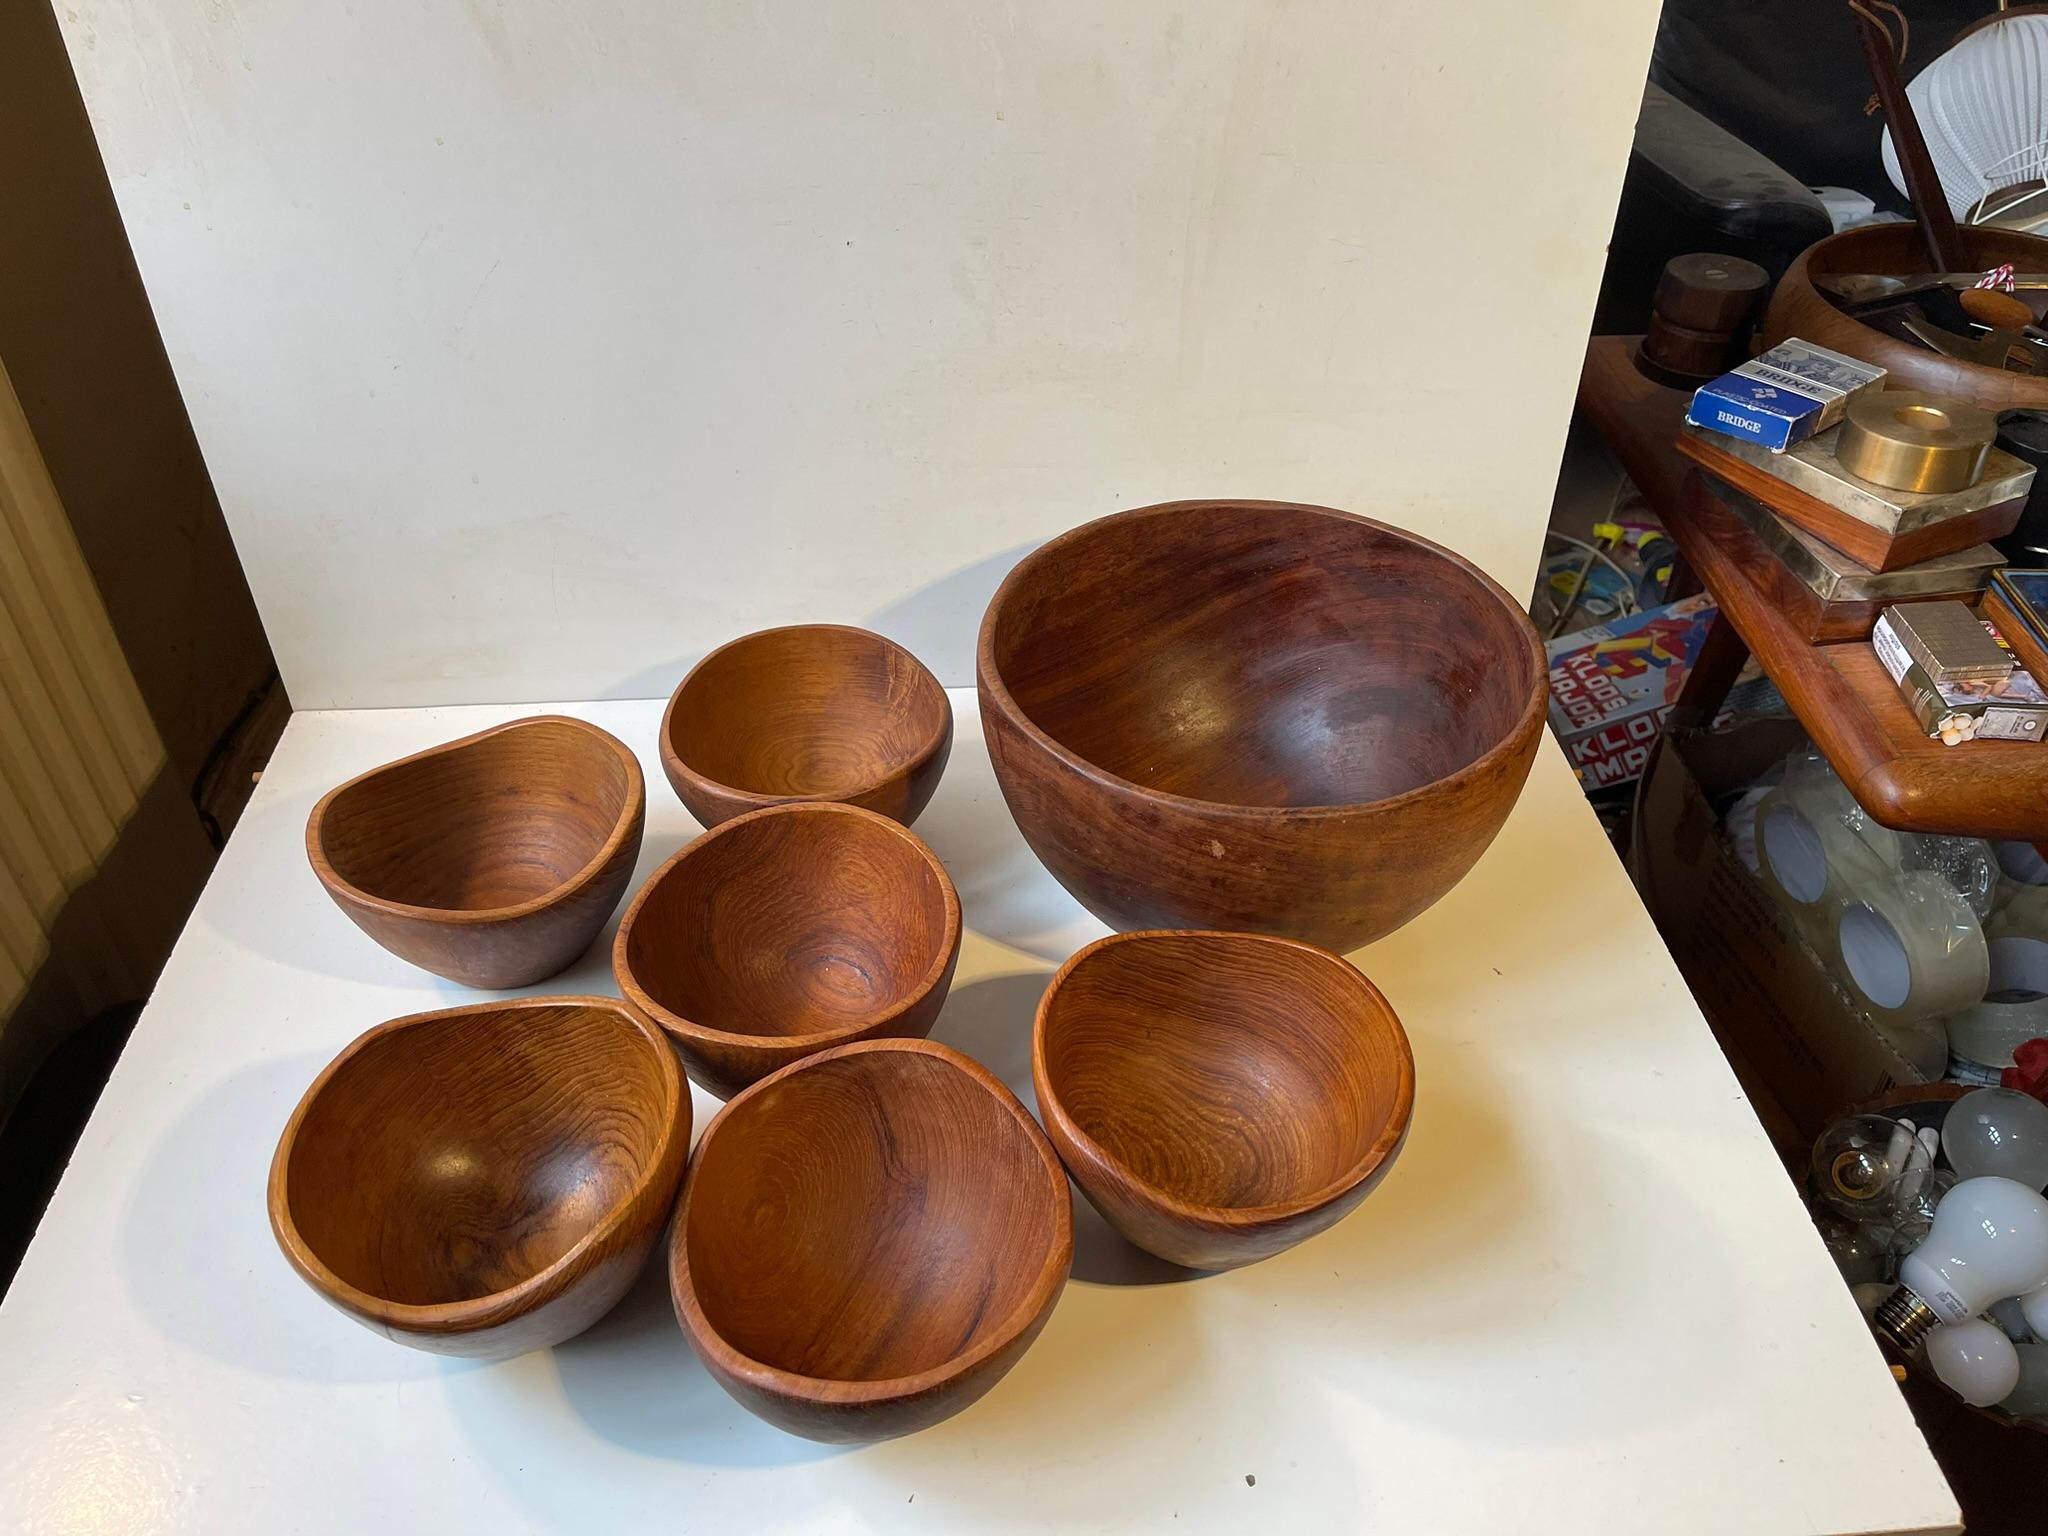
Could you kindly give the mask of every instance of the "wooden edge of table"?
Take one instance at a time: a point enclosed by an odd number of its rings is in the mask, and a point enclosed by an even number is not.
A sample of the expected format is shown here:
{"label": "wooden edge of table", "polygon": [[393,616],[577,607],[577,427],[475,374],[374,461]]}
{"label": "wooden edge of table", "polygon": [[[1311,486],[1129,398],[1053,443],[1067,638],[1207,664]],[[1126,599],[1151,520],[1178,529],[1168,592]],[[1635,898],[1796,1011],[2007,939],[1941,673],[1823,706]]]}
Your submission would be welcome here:
{"label": "wooden edge of table", "polygon": [[1747,571],[1774,558],[1739,520],[1719,506],[1696,471],[1665,518],[1671,536],[1827,758],[1866,809],[1882,823],[1898,830],[2034,840],[2048,835],[2048,749],[2033,743],[1975,742],[1953,749],[1925,736],[1866,640],[1814,644],[1802,638]]}

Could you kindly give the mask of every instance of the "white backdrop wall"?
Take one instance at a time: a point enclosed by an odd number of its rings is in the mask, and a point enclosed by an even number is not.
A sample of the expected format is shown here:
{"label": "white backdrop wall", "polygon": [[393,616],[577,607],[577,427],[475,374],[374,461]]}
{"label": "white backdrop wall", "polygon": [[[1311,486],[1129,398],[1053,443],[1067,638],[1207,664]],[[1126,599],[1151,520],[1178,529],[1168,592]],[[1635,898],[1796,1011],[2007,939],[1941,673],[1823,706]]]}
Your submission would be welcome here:
{"label": "white backdrop wall", "polygon": [[811,618],[871,624],[912,645],[950,684],[970,681],[973,631],[995,582],[1023,550],[1064,527],[1121,507],[1202,494],[1314,499],[1406,523],[1469,553],[1519,592],[1533,569],[1647,57],[1657,0],[1530,5],[1498,0],[1042,0],[1030,5],[867,0],[58,0],[58,11],[163,335],[295,704],[316,707],[661,695],[703,651],[745,629]]}

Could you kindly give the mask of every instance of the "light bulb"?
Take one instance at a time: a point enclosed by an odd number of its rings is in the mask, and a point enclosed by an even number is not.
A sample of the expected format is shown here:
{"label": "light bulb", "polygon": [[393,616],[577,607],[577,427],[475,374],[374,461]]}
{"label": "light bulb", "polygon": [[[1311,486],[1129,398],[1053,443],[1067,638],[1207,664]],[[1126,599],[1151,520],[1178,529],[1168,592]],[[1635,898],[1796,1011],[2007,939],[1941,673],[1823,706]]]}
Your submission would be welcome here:
{"label": "light bulb", "polygon": [[2035,1338],[2026,1320],[2018,1298],[2005,1298],[1992,1305],[1984,1315],[2004,1332],[2016,1343],[2033,1342]]}
{"label": "light bulb", "polygon": [[1826,1211],[1815,1212],[1815,1223],[1844,1280],[1851,1285],[1883,1281],[1889,1274],[1891,1254],[1889,1229],[1855,1222]]}
{"label": "light bulb", "polygon": [[1878,1115],[1857,1115],[1833,1123],[1815,1141],[1811,1156],[1811,1176],[1816,1195],[1825,1205],[1857,1222],[1884,1218],[1888,1209],[1888,1195],[1904,1166],[1904,1157],[1912,1142],[1897,1121]]}
{"label": "light bulb", "polygon": [[2017,1417],[2039,1420],[2048,1419],[2048,1343],[2024,1343],[2016,1346],[2018,1361],[2018,1378],[2016,1386],[1999,1402],[2002,1409]]}
{"label": "light bulb", "polygon": [[2001,1298],[2024,1295],[2048,1283],[2048,1203],[2040,1193],[2006,1178],[1982,1177],[1961,1181],[1942,1199],[1927,1238],[1901,1263],[1900,1286],[1880,1309],[1874,1322],[1901,1349],[1909,1352],[1939,1323],[1964,1323]]}
{"label": "light bulb", "polygon": [[1942,1148],[1961,1179],[1989,1176],[2009,1178],[2037,1191],[2048,1185],[2048,1106],[2027,1094],[2006,1088],[1982,1088],[1967,1094],[1950,1107],[1942,1128]]}
{"label": "light bulb", "polygon": [[1972,1406],[1987,1407],[1999,1403],[2019,1386],[2021,1369],[2015,1345],[2000,1329],[1982,1317],[1935,1328],[1926,1340],[1926,1360],[1936,1376]]}
{"label": "light bulb", "polygon": [[2018,1303],[2024,1321],[2028,1329],[2038,1339],[2048,1343],[2048,1284],[2019,1296]]}
{"label": "light bulb", "polygon": [[1946,1169],[1917,1168],[1899,1178],[1895,1186],[1889,1215],[1894,1236],[1893,1251],[1902,1255],[1911,1252],[1925,1240],[1941,1201],[1958,1181],[1955,1174]]}

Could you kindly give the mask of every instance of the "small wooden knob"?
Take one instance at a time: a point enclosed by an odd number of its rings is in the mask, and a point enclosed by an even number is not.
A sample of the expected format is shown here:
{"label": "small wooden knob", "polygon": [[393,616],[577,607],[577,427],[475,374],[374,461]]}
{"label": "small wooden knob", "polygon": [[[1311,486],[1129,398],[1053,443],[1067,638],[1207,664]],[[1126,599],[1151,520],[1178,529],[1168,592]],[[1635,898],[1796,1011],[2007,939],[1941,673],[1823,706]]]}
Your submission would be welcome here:
{"label": "small wooden knob", "polygon": [[1693,253],[1672,258],[1661,273],[1653,299],[1653,312],[1672,325],[1694,331],[1731,334],[1745,325],[1768,286],[1768,275],[1762,267],[1743,258],[1715,253]]}

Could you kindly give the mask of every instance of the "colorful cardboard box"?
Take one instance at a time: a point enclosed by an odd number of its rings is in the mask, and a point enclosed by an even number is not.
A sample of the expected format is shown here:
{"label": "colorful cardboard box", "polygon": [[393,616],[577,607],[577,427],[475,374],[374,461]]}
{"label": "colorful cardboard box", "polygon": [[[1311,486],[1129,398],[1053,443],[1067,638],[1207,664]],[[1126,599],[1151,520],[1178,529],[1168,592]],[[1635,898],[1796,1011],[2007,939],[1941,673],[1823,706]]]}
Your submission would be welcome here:
{"label": "colorful cardboard box", "polygon": [[1582,784],[1587,790],[1627,783],[1640,776],[1718,609],[1705,594],[1696,595],[1556,638],[1547,643],[1550,691],[1549,722]]}

